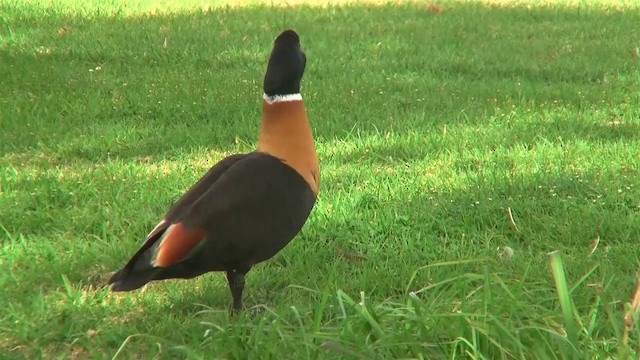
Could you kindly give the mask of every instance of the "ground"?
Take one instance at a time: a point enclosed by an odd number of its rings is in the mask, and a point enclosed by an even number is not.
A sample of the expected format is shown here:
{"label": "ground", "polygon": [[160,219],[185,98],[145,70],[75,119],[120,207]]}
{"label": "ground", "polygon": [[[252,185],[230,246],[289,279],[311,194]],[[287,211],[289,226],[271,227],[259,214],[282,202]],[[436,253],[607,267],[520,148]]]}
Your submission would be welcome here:
{"label": "ground", "polygon": [[[423,2],[341,1],[333,5],[296,1],[277,7],[255,1],[234,1],[211,5],[204,1],[58,2],[9,0],[0,4],[0,276],[0,359],[52,358],[265,359],[336,358],[359,359],[418,358],[441,359],[595,359],[637,357],[638,329],[631,330],[629,345],[622,345],[623,313],[633,294],[640,250],[640,91],[640,8],[632,2],[445,1]],[[191,281],[156,282],[137,292],[112,294],[104,285],[110,273],[122,266],[176,198],[224,155],[253,150],[257,136],[264,69],[274,36],[288,27],[299,32],[308,61],[302,88],[321,161],[322,187],[317,205],[300,235],[274,259],[255,267],[247,277],[246,312],[234,317],[229,314],[230,297],[223,274],[212,273]]]}

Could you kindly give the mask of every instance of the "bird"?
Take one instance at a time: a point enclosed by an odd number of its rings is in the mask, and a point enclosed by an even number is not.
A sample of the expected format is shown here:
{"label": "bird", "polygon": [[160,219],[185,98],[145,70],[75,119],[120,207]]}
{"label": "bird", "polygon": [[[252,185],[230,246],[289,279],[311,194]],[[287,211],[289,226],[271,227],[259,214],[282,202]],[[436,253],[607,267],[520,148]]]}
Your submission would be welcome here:
{"label": "bird", "polygon": [[110,277],[108,284],[113,292],[130,291],[137,289],[152,281],[171,279],[190,279],[209,272],[225,272],[232,299],[232,309],[238,311],[243,308],[243,295],[246,275],[255,265],[271,258],[291,242],[307,221],[316,203],[320,185],[320,168],[314,140],[305,105],[300,92],[301,81],[306,67],[306,56],[301,48],[299,35],[291,28],[280,33],[274,40],[263,81],[262,107],[257,145],[253,151],[229,155],[215,164],[171,206],[163,218],[147,236],[143,244],[124,266]]}

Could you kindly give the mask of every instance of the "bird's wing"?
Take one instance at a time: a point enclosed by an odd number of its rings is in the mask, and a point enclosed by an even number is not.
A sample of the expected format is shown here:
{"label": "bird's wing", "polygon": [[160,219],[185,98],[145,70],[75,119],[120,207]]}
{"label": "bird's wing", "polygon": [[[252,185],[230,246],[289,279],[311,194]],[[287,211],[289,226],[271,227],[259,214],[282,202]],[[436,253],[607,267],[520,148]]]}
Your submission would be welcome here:
{"label": "bird's wing", "polygon": [[[182,220],[189,211],[194,203],[217,182],[219,178],[235,164],[245,158],[248,154],[237,154],[226,157],[217,163],[195,184],[180,198],[175,202],[165,216],[147,236],[145,242],[129,261],[124,268],[114,274],[109,281],[109,284],[114,284],[114,289],[118,287],[118,283],[124,281],[136,272],[149,274],[152,265],[158,257],[156,252],[149,251],[157,242],[170,244],[166,249],[177,256],[188,249],[193,248],[188,244],[195,245],[205,236],[201,230],[194,230],[188,229],[181,225]],[[173,262],[173,257],[166,255],[159,258],[160,263],[157,265]],[[174,240],[185,238],[184,243]],[[145,283],[145,281],[137,287]]]}
{"label": "bird's wing", "polygon": [[[315,196],[309,185],[300,174],[277,158],[263,153],[253,152],[237,160],[211,182],[206,182],[205,190],[199,192],[200,196],[191,202],[182,204],[182,210],[171,214],[167,221],[152,233],[150,238],[123,269],[112,277],[113,290],[132,290],[154,279],[177,277],[192,277],[216,267],[232,265],[238,262],[255,262],[268,258],[281,249],[300,230],[315,202]],[[192,261],[205,249],[217,249],[204,261]]]}
{"label": "bird's wing", "polygon": [[295,197],[298,193],[298,188],[291,186],[288,179],[292,176],[298,186],[308,186],[296,171],[284,164],[278,159],[270,155],[254,152],[236,163],[225,172],[192,203],[178,222],[174,222],[157,243],[156,255],[151,260],[155,267],[169,267],[190,258],[202,248],[201,240],[221,242],[240,240],[240,234],[250,232],[249,228],[257,225],[266,220],[264,215],[282,212],[282,204],[291,200],[281,198],[286,194],[288,198]]}

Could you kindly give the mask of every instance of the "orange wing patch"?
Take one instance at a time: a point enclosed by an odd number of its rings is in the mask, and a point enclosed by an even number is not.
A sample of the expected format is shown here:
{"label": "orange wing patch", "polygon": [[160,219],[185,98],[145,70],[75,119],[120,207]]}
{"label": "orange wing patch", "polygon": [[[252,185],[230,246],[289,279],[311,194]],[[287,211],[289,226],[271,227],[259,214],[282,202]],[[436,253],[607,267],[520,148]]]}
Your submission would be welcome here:
{"label": "orange wing patch", "polygon": [[170,226],[161,240],[154,260],[153,265],[157,267],[168,267],[177,263],[186,257],[197,244],[205,238],[206,231],[199,229],[186,229],[182,223],[177,223]]}

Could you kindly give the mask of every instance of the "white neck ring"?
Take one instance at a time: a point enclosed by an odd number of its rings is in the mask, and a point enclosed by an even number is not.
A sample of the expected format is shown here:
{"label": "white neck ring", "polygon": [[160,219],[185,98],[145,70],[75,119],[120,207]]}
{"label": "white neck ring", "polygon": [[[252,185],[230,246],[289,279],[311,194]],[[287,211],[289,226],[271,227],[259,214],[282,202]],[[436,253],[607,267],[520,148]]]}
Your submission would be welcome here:
{"label": "white neck ring", "polygon": [[300,93],[283,95],[278,95],[270,96],[265,93],[264,95],[263,93],[263,99],[269,104],[279,103],[282,102],[301,101],[302,97]]}

